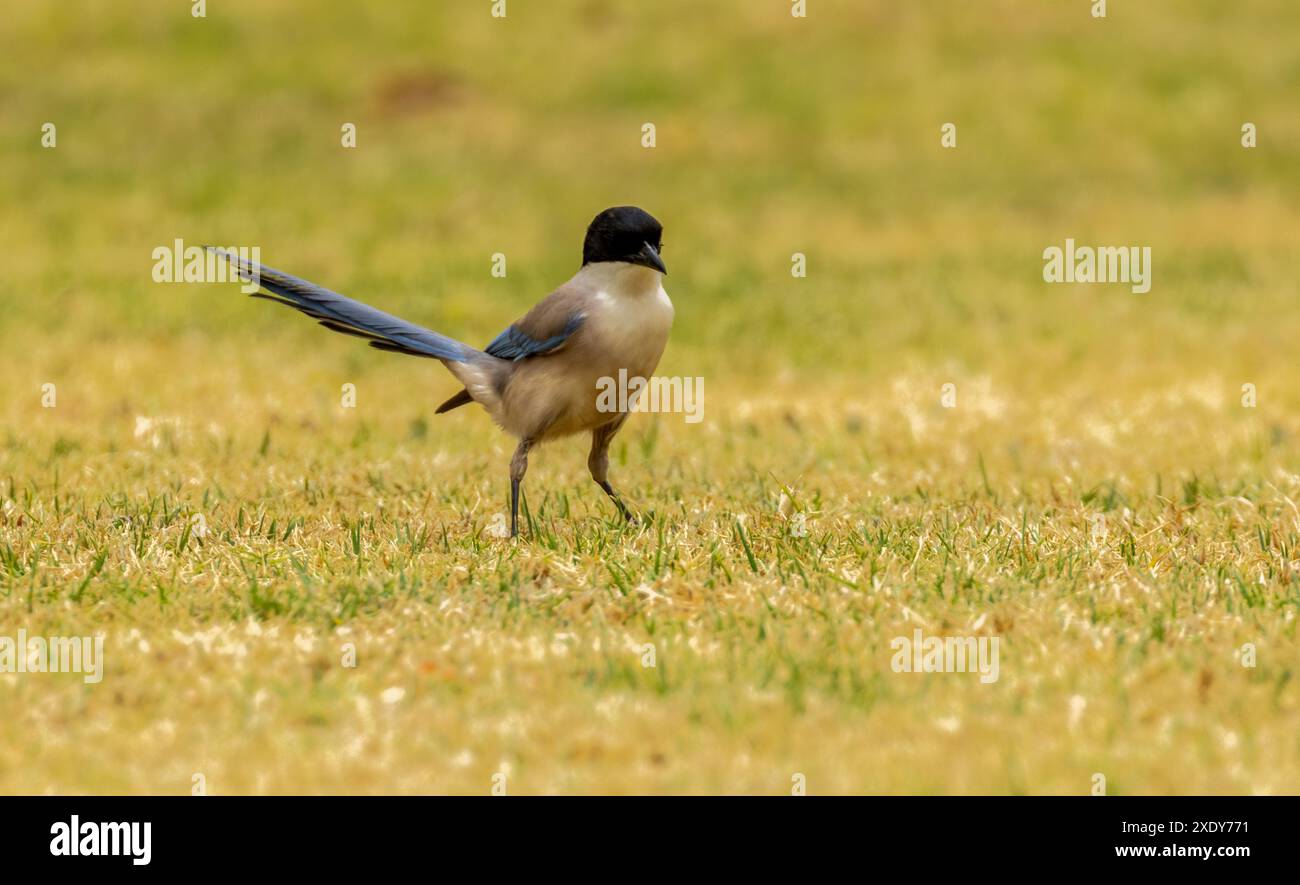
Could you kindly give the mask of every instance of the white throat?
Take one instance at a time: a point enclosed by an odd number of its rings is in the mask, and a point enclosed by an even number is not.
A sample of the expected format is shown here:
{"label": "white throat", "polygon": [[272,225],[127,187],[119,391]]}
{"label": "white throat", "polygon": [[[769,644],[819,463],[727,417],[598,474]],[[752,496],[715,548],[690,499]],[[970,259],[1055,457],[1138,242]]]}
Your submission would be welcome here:
{"label": "white throat", "polygon": [[594,262],[583,266],[575,276],[573,282],[597,292],[605,292],[611,295],[632,297],[640,295],[653,295],[661,290],[662,273],[654,269],[625,262]]}

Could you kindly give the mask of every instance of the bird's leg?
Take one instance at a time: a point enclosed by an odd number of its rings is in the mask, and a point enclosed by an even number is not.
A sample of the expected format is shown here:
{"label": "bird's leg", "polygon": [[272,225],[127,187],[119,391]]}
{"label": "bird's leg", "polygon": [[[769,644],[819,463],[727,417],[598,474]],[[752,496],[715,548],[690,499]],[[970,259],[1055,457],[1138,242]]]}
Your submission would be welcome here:
{"label": "bird's leg", "polygon": [[593,480],[601,487],[614,503],[625,520],[634,524],[637,520],[607,480],[608,466],[608,448],[610,441],[621,425],[622,420],[594,429],[592,436],[592,445],[588,460],[588,464]]}
{"label": "bird's leg", "polygon": [[520,486],[527,469],[528,453],[533,441],[526,438],[521,440],[512,458],[510,467],[511,489],[511,537],[516,537],[518,533],[517,522]]}

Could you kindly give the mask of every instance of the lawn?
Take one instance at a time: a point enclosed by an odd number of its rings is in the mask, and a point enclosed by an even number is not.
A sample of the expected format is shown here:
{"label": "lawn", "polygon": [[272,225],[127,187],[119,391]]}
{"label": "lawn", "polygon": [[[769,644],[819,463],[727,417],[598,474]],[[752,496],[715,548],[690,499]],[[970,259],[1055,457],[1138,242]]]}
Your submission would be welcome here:
{"label": "lawn", "polygon": [[[1098,20],[1089,1],[809,0],[805,19],[786,0],[510,1],[505,19],[483,2],[312,3],[215,0],[195,19],[186,3],[37,2],[9,8],[0,41],[0,307],[0,635],[104,636],[102,682],[76,674],[0,673],[0,793],[249,793],[1093,793],[1132,793],[1300,793],[1300,455],[1296,238],[1300,228],[1299,6],[1280,0],[1117,2]],[[578,269],[584,226],[603,207],[638,203],[662,220],[676,322],[660,374],[705,378],[704,420],[635,414],[612,448],[611,479],[642,519],[627,527],[587,474],[585,438],[544,446],[530,459],[524,536],[500,539],[512,445],[477,407],[433,414],[458,386],[437,362],[381,353],[223,284],[155,283],[153,249],[175,242],[259,246],[263,261],[478,346]],[[1045,283],[1043,251],[1066,243],[1152,248],[1152,286]],[[895,672],[891,643],[916,632],[999,640],[1000,674]]]}

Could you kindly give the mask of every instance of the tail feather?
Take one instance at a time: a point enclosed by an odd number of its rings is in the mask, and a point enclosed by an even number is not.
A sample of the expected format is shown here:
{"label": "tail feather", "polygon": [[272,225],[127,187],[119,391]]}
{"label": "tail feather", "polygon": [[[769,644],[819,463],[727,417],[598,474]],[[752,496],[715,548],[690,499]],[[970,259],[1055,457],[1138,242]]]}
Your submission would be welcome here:
{"label": "tail feather", "polygon": [[453,339],[401,319],[292,275],[244,259],[226,250],[208,246],[208,250],[225,258],[242,279],[254,281],[270,295],[258,293],[254,296],[277,302],[293,308],[319,321],[321,325],[333,331],[368,339],[372,347],[383,350],[456,362],[465,362],[480,354],[478,350]]}
{"label": "tail feather", "polygon": [[475,401],[469,393],[468,390],[462,390],[444,402],[435,410],[435,414],[441,414]]}

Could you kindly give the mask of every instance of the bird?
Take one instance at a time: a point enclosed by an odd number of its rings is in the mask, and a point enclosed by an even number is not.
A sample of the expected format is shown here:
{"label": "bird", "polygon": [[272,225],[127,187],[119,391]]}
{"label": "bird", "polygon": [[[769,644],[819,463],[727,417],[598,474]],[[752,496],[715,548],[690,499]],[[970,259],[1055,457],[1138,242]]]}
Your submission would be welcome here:
{"label": "bird", "polygon": [[371,348],[439,360],[464,388],[435,409],[438,415],[474,402],[483,407],[496,425],[518,441],[510,462],[510,537],[517,537],[519,499],[531,449],[541,443],[584,433],[592,435],[587,469],[627,523],[637,519],[608,480],[608,448],[636,405],[632,396],[623,411],[613,411],[596,395],[601,383],[617,377],[651,379],[666,347],[675,311],[664,286],[663,227],[655,217],[635,206],[614,206],[599,213],[586,228],[580,269],[481,350],[309,282],[214,246],[205,247],[229,262],[236,276],[259,285],[252,297],[274,301],[300,311],[332,331],[368,339]]}

